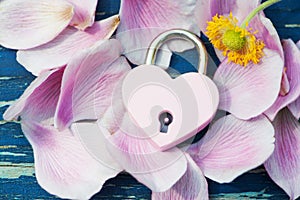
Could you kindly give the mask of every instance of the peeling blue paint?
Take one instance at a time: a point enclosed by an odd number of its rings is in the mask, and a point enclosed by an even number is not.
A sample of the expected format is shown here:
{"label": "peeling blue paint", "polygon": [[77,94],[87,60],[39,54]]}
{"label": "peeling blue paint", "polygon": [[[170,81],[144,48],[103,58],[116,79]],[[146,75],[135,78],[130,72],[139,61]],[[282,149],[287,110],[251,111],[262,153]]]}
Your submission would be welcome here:
{"label": "peeling blue paint", "polygon": [[34,168],[33,163],[21,163],[17,164],[8,162],[0,162],[0,175],[1,179],[16,179],[22,176],[33,176],[34,172]]}
{"label": "peeling blue paint", "polygon": [[26,154],[20,153],[5,152],[0,152],[0,156],[26,156]]}
{"label": "peeling blue paint", "polygon": [[8,101],[0,101],[0,107],[8,106],[11,105],[14,101],[15,103],[15,100],[12,100]]}
{"label": "peeling blue paint", "polygon": [[[3,112],[19,97],[35,77],[21,66],[16,60],[16,51],[7,49],[0,47],[0,55],[1,59],[0,66],[0,162],[0,199],[59,199],[49,194],[39,186],[34,175],[33,153],[30,145],[21,131],[19,124],[5,121],[2,117]],[[229,184],[221,184],[208,180],[210,199],[216,200],[233,199],[265,199],[280,200],[289,199],[287,195],[270,179],[263,168],[260,167],[239,177]],[[295,41],[300,40],[300,4],[293,0],[285,0],[265,10],[267,17],[270,17],[276,28],[279,32],[281,38],[291,38]],[[107,181],[100,192],[95,195],[93,199],[150,199],[151,195],[151,191],[141,184],[128,174],[122,173],[116,177]],[[118,13],[120,0],[99,0],[96,16],[96,19],[102,19],[112,15]],[[213,52],[211,47],[208,52]]]}

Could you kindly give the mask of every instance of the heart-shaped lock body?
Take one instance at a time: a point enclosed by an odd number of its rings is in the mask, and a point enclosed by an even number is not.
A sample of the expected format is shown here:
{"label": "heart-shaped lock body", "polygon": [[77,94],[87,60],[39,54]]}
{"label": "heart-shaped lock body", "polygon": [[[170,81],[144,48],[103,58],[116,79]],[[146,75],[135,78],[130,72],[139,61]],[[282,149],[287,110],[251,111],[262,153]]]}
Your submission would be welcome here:
{"label": "heart-shaped lock body", "polygon": [[[219,103],[219,94],[216,85],[205,75],[198,73],[186,73],[174,79],[171,78],[167,72],[154,65],[141,65],[131,70],[125,78],[122,87],[122,95],[124,104],[133,122],[143,130],[146,138],[153,142],[156,146],[162,150],[168,149],[176,145],[193,136],[207,125],[211,121],[215,114]],[[140,138],[141,133],[138,134]]]}

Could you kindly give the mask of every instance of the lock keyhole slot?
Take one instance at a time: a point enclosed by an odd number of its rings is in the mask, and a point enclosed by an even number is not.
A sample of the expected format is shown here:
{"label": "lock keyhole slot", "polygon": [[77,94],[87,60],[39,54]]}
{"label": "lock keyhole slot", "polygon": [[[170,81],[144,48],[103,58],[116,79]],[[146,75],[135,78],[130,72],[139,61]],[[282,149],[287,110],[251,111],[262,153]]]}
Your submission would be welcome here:
{"label": "lock keyhole slot", "polygon": [[161,113],[160,113],[159,117],[160,127],[160,132],[165,133],[169,132],[168,131],[168,126],[173,122],[173,118],[172,114],[166,111]]}

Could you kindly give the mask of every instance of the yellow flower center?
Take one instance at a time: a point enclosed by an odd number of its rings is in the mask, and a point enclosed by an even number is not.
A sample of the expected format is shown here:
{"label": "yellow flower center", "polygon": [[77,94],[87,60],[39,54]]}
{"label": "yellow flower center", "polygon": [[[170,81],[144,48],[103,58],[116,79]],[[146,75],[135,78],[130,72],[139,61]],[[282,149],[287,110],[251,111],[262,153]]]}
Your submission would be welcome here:
{"label": "yellow flower center", "polygon": [[225,46],[230,50],[235,51],[241,50],[245,45],[246,41],[246,38],[242,36],[240,32],[237,32],[233,30],[227,30],[223,35],[222,41]]}
{"label": "yellow flower center", "polygon": [[263,49],[265,45],[261,40],[257,40],[254,34],[249,32],[246,28],[238,27],[238,20],[232,16],[231,12],[229,16],[217,16],[219,15],[214,16],[212,21],[208,22],[207,30],[206,34],[211,42],[214,46],[216,48],[222,51],[224,56],[228,57],[228,61],[230,61],[240,65],[245,66],[250,62],[257,64],[260,60],[263,55]]}
{"label": "yellow flower center", "polygon": [[263,49],[265,45],[262,40],[257,39],[254,33],[250,32],[247,28],[248,24],[258,12],[275,3],[281,0],[267,0],[252,11],[244,20],[240,26],[238,24],[238,20],[234,17],[231,12],[229,16],[224,16],[216,14],[208,24],[206,34],[210,41],[214,46],[216,48],[222,51],[224,56],[228,57],[228,61],[230,61],[240,65],[245,66],[250,62],[255,64],[259,63],[263,55]]}

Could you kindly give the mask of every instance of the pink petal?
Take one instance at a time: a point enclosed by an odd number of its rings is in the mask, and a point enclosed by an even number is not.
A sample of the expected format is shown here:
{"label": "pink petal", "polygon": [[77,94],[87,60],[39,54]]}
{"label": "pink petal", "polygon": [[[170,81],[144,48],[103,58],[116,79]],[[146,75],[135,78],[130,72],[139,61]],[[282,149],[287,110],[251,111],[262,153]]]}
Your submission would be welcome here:
{"label": "pink petal", "polygon": [[[145,59],[145,55],[151,41],[161,33],[169,29],[178,28],[189,30],[197,34],[200,32],[196,24],[196,21],[194,16],[196,0],[190,0],[186,1],[182,0],[154,0],[150,1],[130,0],[123,0],[121,3],[120,14],[121,22],[117,32],[117,39],[119,39],[124,46],[126,55],[134,64],[143,64]],[[181,51],[192,46],[176,41],[177,48],[172,50]]]}
{"label": "pink petal", "polygon": [[275,128],[275,137],[276,139],[275,144],[275,148],[274,152],[271,156],[265,163],[265,167],[268,173],[275,183],[279,185],[290,197],[290,199],[297,199],[300,195],[300,186],[299,188],[300,180],[300,125],[298,121],[291,114],[286,108],[278,114],[273,123]]}
{"label": "pink petal", "polygon": [[95,23],[92,27],[88,28],[84,31],[80,31],[72,27],[67,28],[56,38],[50,42],[41,46],[28,50],[18,51],[17,55],[17,59],[19,63],[23,65],[27,70],[31,72],[35,75],[38,75],[42,70],[54,68],[54,67],[66,65],[71,58],[73,56],[78,52],[93,45],[98,41],[104,39],[109,39],[115,30],[119,22],[119,19],[117,15],[109,18]]}
{"label": "pink petal", "polygon": [[26,49],[35,47],[50,41],[56,37],[70,22],[73,16],[73,9],[72,5],[65,1],[57,0],[53,1],[43,0],[7,0],[1,1],[0,20],[0,28],[1,29],[0,36],[0,44],[8,48],[19,49]]}
{"label": "pink petal", "polygon": [[299,119],[300,117],[300,97],[298,97],[297,100],[290,104],[288,106],[289,109],[295,118]]}
{"label": "pink petal", "polygon": [[73,199],[89,199],[91,196],[99,191],[106,180],[117,175],[119,171],[109,167],[109,162],[104,165],[97,161],[85,150],[80,141],[68,128],[62,132],[58,132],[53,126],[43,126],[32,122],[24,121],[22,127],[24,133],[32,145],[34,153],[35,167],[35,171],[38,182],[44,189],[50,193],[58,196],[62,198]]}
{"label": "pink petal", "polygon": [[299,50],[300,48],[300,39],[296,44],[298,48]]}
{"label": "pink petal", "polygon": [[6,120],[10,120],[17,119],[20,115],[24,119],[38,121],[43,121],[53,117],[54,115],[60,92],[61,82],[65,67],[62,68],[55,69],[51,71],[47,71],[43,72],[40,76],[35,79],[25,91],[21,97],[12,105],[7,109],[3,116]]}
{"label": "pink petal", "polygon": [[262,116],[246,121],[238,119],[231,115],[229,115],[220,119],[214,123],[204,137],[197,143],[192,145],[188,151],[197,164],[203,172],[205,176],[220,183],[230,182],[243,173],[260,165],[271,155],[274,149],[274,129],[271,123],[266,119],[268,118]]}
{"label": "pink petal", "polygon": [[257,31],[257,34],[255,34],[256,37],[264,42],[266,48],[276,51],[283,59],[284,55],[283,57],[283,51],[279,36],[273,24],[269,19],[265,17],[263,13],[261,14],[260,14],[252,20],[251,21],[248,27],[253,29],[253,31]]}
{"label": "pink petal", "polygon": [[116,85],[126,72],[130,70],[130,66],[129,65],[124,57],[120,57],[121,51],[120,43],[116,40],[108,40],[92,47],[92,48],[84,50],[70,60],[63,77],[62,88],[61,94],[55,116],[55,121],[56,125],[59,129],[63,129],[69,126],[72,122],[84,119],[99,119],[110,105],[113,91]]}
{"label": "pink petal", "polygon": [[265,55],[260,64],[250,64],[246,67],[242,67],[239,65],[232,63],[228,63],[228,59],[224,60],[218,68],[214,76],[214,80],[220,92],[220,101],[219,108],[229,112],[241,119],[248,119],[259,115],[271,106],[277,98],[279,92],[283,66],[283,61],[279,55],[273,51],[266,49],[264,50]]}
{"label": "pink petal", "polygon": [[90,26],[94,23],[95,14],[97,2],[97,0],[89,0],[84,2],[84,3],[80,0],[67,0],[68,2],[74,6],[74,15],[71,22],[70,21],[70,25],[74,26],[79,29],[82,30]]}
{"label": "pink petal", "polygon": [[247,3],[237,0],[231,0],[228,2],[218,2],[217,0],[213,0],[215,1],[213,7],[214,7],[213,12],[214,16],[217,13],[220,8],[218,10],[216,6],[218,6],[222,8],[222,13],[227,14],[228,14],[231,12],[232,12],[234,16],[238,19],[240,23],[246,18],[248,14],[260,4],[260,0],[254,0],[245,2]]}
{"label": "pink petal", "polygon": [[123,170],[117,162],[110,154],[107,150],[105,145],[106,139],[101,130],[102,130],[97,123],[85,122],[77,122],[79,123],[74,123],[71,125],[71,129],[74,135],[79,138],[79,139],[81,143],[89,154],[100,163],[103,165],[107,165],[107,167],[114,169],[117,171],[121,171]]}
{"label": "pink petal", "polygon": [[149,137],[145,137],[143,130],[134,125],[127,114],[125,116],[121,126],[121,129],[113,133],[109,133],[106,128],[101,131],[106,135],[108,141],[106,144],[108,149],[111,154],[119,163],[122,167],[124,169],[139,181],[155,192],[162,192],[171,188],[182,176],[186,172],[187,166],[187,161],[182,151],[176,148],[175,148],[162,152],[155,148],[151,142]]}
{"label": "pink petal", "polygon": [[208,192],[207,183],[200,169],[188,154],[185,154],[186,157],[188,162],[187,169],[186,173],[182,176],[180,180],[170,189],[164,192],[159,193],[153,192],[152,195],[152,199],[155,200],[172,200],[170,199],[179,200],[194,200],[199,199],[204,200],[208,200]]}
{"label": "pink petal", "polygon": [[280,90],[279,95],[284,96],[288,94],[290,90],[290,85],[286,71],[286,68],[284,68],[282,75],[281,86]]}
{"label": "pink petal", "polygon": [[269,119],[274,120],[275,117],[278,112],[283,108],[294,101],[299,97],[300,93],[300,52],[295,44],[292,40],[283,40],[282,43],[284,51],[285,62],[286,72],[288,79],[290,88],[288,93],[284,96],[279,95],[276,101],[275,102],[265,113],[269,118]]}
{"label": "pink petal", "polygon": [[111,104],[103,114],[99,120],[101,121],[101,127],[106,129],[108,132],[112,134],[116,132],[120,129],[120,124],[122,124],[123,119],[126,112],[126,108],[125,108],[122,96],[122,81],[120,81],[116,87],[111,98],[112,99]]}
{"label": "pink petal", "polygon": [[213,16],[211,12],[210,5],[213,2],[211,1],[203,0],[199,0],[196,2],[195,17],[197,24],[202,32],[205,33],[207,25],[207,21],[209,21],[211,20]]}
{"label": "pink petal", "polygon": [[[165,70],[169,68],[171,60],[173,54],[171,50],[170,49],[167,44],[165,44],[161,46],[159,51],[157,52],[156,59],[154,64],[160,67]],[[135,56],[137,59],[140,55],[142,55],[137,52],[137,54],[132,55]],[[185,46],[184,43],[183,46]]]}

